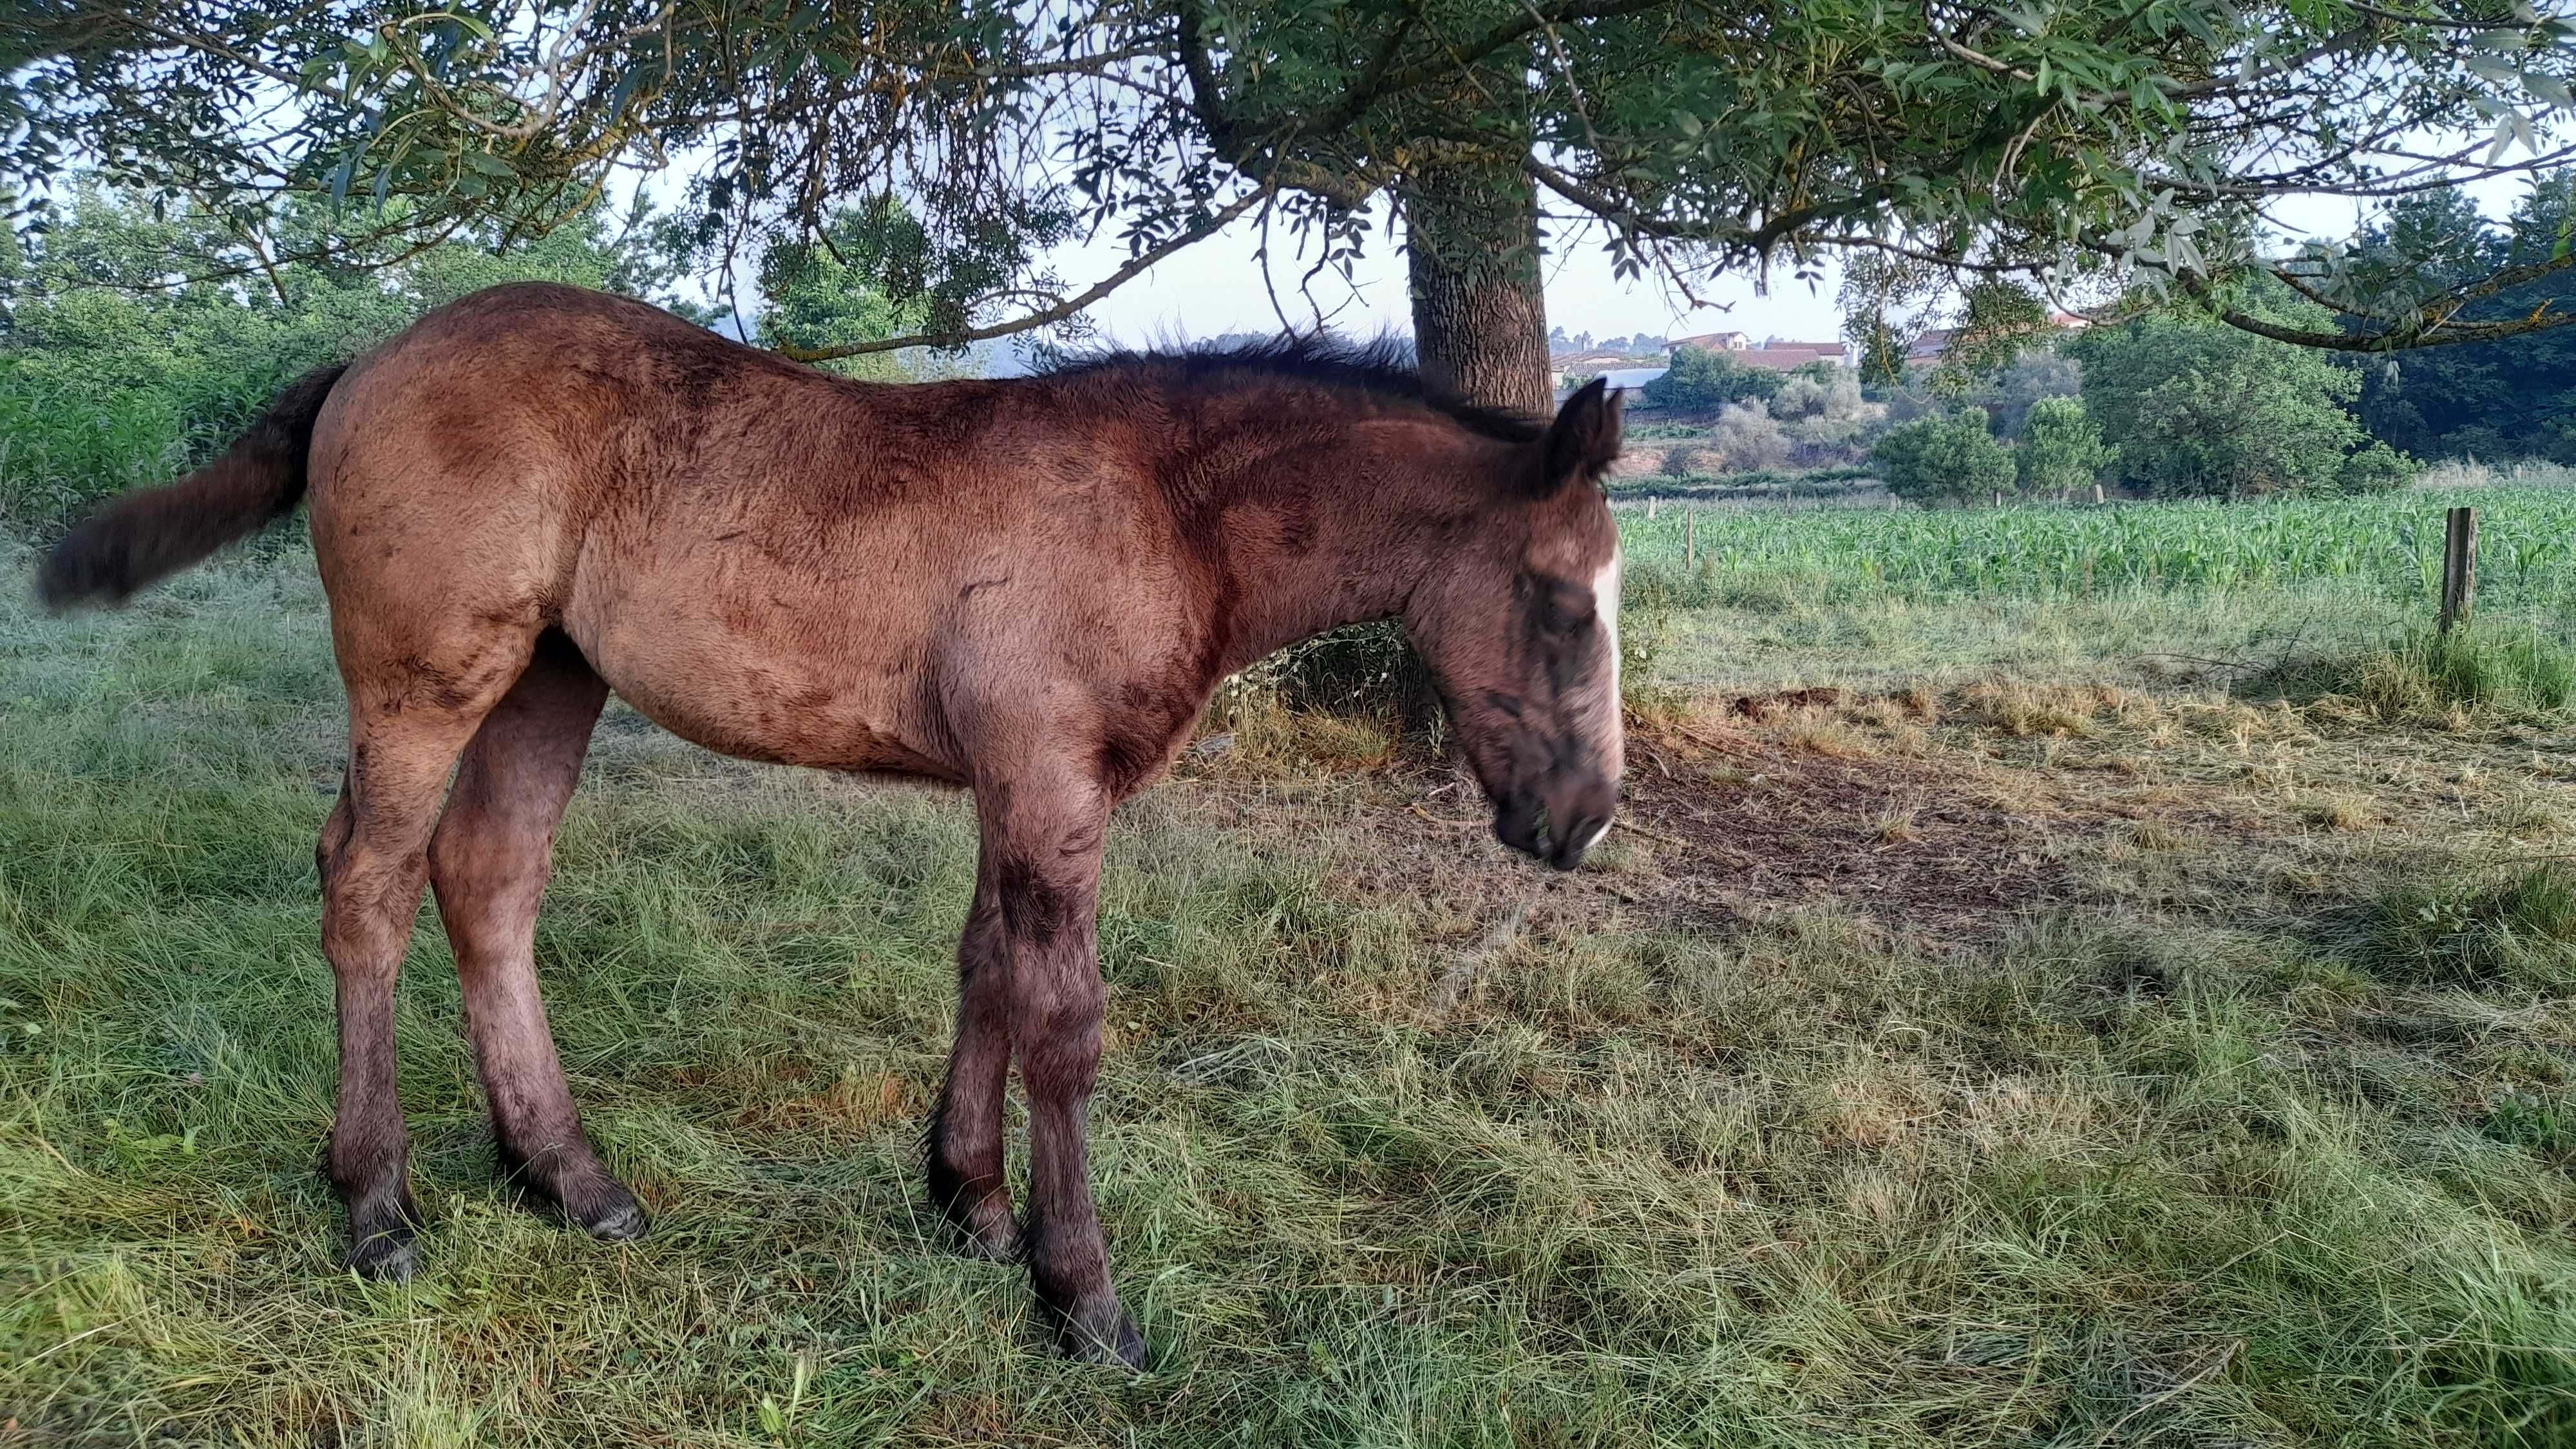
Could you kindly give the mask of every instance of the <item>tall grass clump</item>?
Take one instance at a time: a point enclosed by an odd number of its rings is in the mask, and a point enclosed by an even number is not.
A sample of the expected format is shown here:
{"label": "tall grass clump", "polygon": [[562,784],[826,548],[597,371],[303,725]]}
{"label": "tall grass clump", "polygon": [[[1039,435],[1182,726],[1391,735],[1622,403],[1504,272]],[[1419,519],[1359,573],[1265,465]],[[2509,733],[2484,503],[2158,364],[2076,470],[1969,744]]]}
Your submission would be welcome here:
{"label": "tall grass clump", "polygon": [[2476,986],[2511,985],[2550,992],[2576,988],[2576,878],[2553,865],[2541,864],[2489,885],[2470,882],[2406,883],[2358,906],[2338,930],[2340,954],[2380,979],[2412,984]]}
{"label": "tall grass clump", "polygon": [[2449,633],[2421,632],[2352,661],[2344,689],[2383,719],[2402,720],[2462,707],[2523,715],[2554,715],[2576,709],[2576,653],[2560,642],[2532,632],[2463,627]]}
{"label": "tall grass clump", "polygon": [[2427,492],[2479,488],[2564,487],[2576,486],[2576,467],[2546,459],[2526,459],[2500,465],[2469,459],[2448,459],[2429,464],[2417,475],[2415,486]]}

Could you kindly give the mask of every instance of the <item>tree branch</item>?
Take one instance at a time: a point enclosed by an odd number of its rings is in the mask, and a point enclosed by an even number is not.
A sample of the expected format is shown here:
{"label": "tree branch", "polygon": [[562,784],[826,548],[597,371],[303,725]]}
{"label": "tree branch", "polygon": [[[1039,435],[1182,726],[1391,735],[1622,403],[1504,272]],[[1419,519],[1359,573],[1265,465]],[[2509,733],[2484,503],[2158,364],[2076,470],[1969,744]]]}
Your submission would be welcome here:
{"label": "tree branch", "polygon": [[1113,292],[1164,259],[1222,230],[1272,193],[1270,188],[1252,190],[1181,234],[1137,256],[1083,292],[1040,311],[1001,323],[937,333],[923,333],[812,350],[787,344],[771,350],[786,358],[809,364],[917,347],[953,348],[1028,331],[1066,320]]}

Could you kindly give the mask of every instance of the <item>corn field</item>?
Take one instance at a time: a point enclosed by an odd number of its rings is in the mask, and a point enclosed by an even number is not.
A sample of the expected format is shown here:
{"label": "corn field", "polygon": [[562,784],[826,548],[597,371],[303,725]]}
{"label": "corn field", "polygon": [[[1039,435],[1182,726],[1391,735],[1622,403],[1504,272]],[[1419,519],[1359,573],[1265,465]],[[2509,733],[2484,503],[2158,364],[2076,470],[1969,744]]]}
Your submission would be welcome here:
{"label": "corn field", "polygon": [[2439,593],[2446,507],[2462,503],[2479,508],[2479,597],[2499,603],[2562,603],[2576,598],[2576,489],[2531,487],[2289,500],[2253,504],[2185,503],[2101,507],[2032,505],[1956,510],[1829,508],[1798,510],[1664,508],[1655,518],[1623,510],[1621,524],[1631,571],[1680,569],[1688,528],[1704,575],[1795,575],[1831,596],[1886,590],[1928,596],[2081,596],[2126,590],[2288,585],[2332,580],[2428,600]]}

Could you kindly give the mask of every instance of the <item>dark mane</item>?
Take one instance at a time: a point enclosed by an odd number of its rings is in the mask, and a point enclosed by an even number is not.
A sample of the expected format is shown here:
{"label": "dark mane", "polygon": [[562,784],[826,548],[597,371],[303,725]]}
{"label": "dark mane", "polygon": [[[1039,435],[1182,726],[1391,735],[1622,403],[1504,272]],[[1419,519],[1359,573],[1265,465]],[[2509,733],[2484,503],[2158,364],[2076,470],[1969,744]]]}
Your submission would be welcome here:
{"label": "dark mane", "polygon": [[1148,351],[1113,350],[1079,354],[1043,371],[1040,376],[1067,377],[1116,370],[1177,374],[1185,380],[1218,380],[1230,375],[1249,374],[1349,389],[1414,402],[1446,416],[1479,435],[1510,443],[1530,443],[1544,436],[1548,422],[1517,411],[1476,405],[1425,382],[1412,360],[1410,344],[1400,337],[1384,336],[1364,344],[1325,337],[1284,335],[1248,342],[1222,342]]}

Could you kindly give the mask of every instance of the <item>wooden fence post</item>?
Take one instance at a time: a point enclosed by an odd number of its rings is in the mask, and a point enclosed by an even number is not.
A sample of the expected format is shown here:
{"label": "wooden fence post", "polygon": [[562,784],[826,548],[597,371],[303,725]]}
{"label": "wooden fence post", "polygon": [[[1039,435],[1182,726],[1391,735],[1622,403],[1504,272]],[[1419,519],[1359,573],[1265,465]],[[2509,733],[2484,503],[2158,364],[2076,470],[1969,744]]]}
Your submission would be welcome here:
{"label": "wooden fence post", "polygon": [[1659,502],[1659,495],[1650,495],[1648,499],[1646,515],[1649,521],[1655,519],[1657,512],[1657,506]]}
{"label": "wooden fence post", "polygon": [[1696,550],[1695,527],[1696,510],[1685,505],[1684,518],[1684,533],[1686,569],[1695,569],[1696,561]]}
{"label": "wooden fence post", "polygon": [[2438,629],[2446,635],[2457,624],[2469,619],[2474,605],[2476,549],[2476,513],[2473,507],[2456,507],[2449,510],[2446,525],[2443,578]]}
{"label": "wooden fence post", "polygon": [[2105,492],[2102,484],[2097,481],[2091,486],[2092,503],[2098,506],[2105,503]]}

